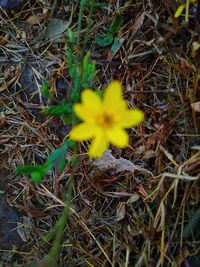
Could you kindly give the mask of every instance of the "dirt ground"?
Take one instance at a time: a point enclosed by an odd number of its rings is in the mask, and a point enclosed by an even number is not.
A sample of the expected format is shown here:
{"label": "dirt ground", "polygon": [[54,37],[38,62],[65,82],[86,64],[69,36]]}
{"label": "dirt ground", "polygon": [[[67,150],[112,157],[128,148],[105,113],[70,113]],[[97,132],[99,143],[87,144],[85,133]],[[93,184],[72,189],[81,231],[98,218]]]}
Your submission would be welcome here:
{"label": "dirt ground", "polygon": [[[114,0],[106,1],[107,7],[94,10],[90,40],[86,50],[91,50],[91,58],[96,60],[97,74],[94,88],[102,90],[113,79],[121,80],[124,90],[124,95],[130,106],[142,109],[145,113],[145,122],[130,131],[130,146],[124,149],[110,148],[107,155],[100,163],[91,160],[87,155],[87,147],[86,143],[78,145],[78,170],[75,176],[73,192],[73,204],[68,225],[65,231],[60,258],[60,266],[144,266],[148,267],[161,266],[200,266],[200,211],[199,207],[200,195],[199,175],[200,171],[200,140],[199,136],[200,116],[200,81],[200,45],[199,41],[200,25],[200,4],[191,5],[189,23],[185,22],[184,14],[175,20],[174,14],[178,5],[174,0],[143,0],[133,1]],[[0,266],[25,266],[47,254],[51,246],[51,242],[47,243],[42,238],[54,225],[63,209],[64,194],[71,171],[70,163],[61,174],[53,170],[38,184],[34,183],[29,175],[16,175],[16,168],[25,164],[42,164],[53,150],[61,145],[69,132],[70,127],[57,118],[44,116],[41,111],[51,103],[40,94],[40,87],[47,79],[58,101],[72,92],[66,55],[68,46],[66,29],[70,27],[76,36],[79,7],[79,1],[62,0],[10,1],[0,0],[0,20]],[[116,45],[99,46],[95,39],[96,33],[105,33],[107,28],[114,20],[117,14],[122,14],[123,23],[115,37]],[[87,23],[88,9],[84,8],[82,34]],[[81,47],[74,47],[76,53],[80,51]],[[112,167],[105,163],[112,161]],[[70,150],[67,156],[72,156]]]}

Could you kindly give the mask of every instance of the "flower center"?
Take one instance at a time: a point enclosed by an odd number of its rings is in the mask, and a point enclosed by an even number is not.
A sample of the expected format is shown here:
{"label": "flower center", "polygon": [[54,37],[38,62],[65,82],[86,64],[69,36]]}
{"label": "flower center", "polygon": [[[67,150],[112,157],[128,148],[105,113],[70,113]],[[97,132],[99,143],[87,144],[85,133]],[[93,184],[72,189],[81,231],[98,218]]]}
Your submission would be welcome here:
{"label": "flower center", "polygon": [[100,127],[105,128],[110,128],[112,127],[114,123],[114,119],[113,116],[112,116],[108,114],[100,114],[102,115],[97,118],[97,123]]}

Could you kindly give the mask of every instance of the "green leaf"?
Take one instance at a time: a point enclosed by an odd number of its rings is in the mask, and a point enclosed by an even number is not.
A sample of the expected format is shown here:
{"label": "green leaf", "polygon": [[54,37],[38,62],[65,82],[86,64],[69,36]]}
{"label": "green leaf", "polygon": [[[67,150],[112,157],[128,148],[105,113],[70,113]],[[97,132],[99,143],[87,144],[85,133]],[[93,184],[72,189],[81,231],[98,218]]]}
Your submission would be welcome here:
{"label": "green leaf", "polygon": [[45,164],[43,165],[37,165],[33,166],[31,165],[27,165],[20,167],[17,168],[16,171],[17,174],[29,174],[32,176],[32,180],[37,183],[41,182],[42,178],[54,167],[55,167],[57,171],[62,172],[65,167],[67,163],[66,156],[67,150],[72,148],[75,146],[75,142],[71,140],[66,140],[64,144],[55,150],[54,151],[48,158]]}
{"label": "green leaf", "polygon": [[32,176],[32,180],[37,183],[39,183],[42,179],[45,174],[46,176],[46,173],[41,172],[37,171],[33,171],[31,174]]}
{"label": "green leaf", "polygon": [[46,115],[47,116],[51,116],[60,117],[65,123],[70,124],[71,124],[72,120],[72,105],[67,103],[64,101],[63,101],[58,105],[53,105],[49,107],[42,110],[42,113]]}
{"label": "green leaf", "polygon": [[96,34],[95,39],[96,43],[100,46],[103,47],[105,47],[109,45],[113,42],[113,34],[109,32],[105,35],[98,33]]}
{"label": "green leaf", "polygon": [[121,38],[115,37],[114,41],[111,47],[111,50],[113,53],[116,52],[125,40],[125,38]]}
{"label": "green leaf", "polygon": [[65,157],[67,151],[69,147],[68,143],[66,141],[62,146],[58,148],[49,156],[47,161],[46,164],[48,167],[50,169],[54,167],[57,167],[59,171],[62,171],[63,169],[63,165],[64,167],[66,166],[66,162]]}
{"label": "green leaf", "polygon": [[48,80],[44,80],[44,81],[40,89],[41,92],[43,96],[48,97],[49,95],[49,89],[50,89]]}
{"label": "green leaf", "polygon": [[121,25],[123,21],[123,17],[121,15],[117,15],[114,20],[106,34],[103,34],[97,33],[95,37],[95,40],[98,45],[102,47],[105,47],[109,45],[113,42],[115,36],[119,30]]}
{"label": "green leaf", "polygon": [[79,101],[80,97],[80,92],[81,78],[79,73],[77,71],[76,73],[74,83],[74,88],[71,95],[71,99],[74,104],[75,101],[75,103]]}
{"label": "green leaf", "polygon": [[111,28],[110,26],[109,32],[113,34],[113,35],[116,34],[119,30],[121,26],[123,21],[123,17],[122,16],[118,14],[115,18],[115,19],[111,25]]}
{"label": "green leaf", "polygon": [[115,50],[116,52],[117,50],[118,49],[120,44],[119,43],[119,39],[116,37],[114,40],[113,44],[112,45],[111,50],[114,54]]}
{"label": "green leaf", "polygon": [[44,81],[40,89],[41,93],[44,97],[51,99],[49,100],[53,100],[55,99],[53,95],[50,91],[50,88],[48,80],[44,80]]}
{"label": "green leaf", "polygon": [[83,61],[82,68],[81,85],[84,88],[91,88],[93,83],[95,79],[96,73],[96,64],[95,60],[93,60],[90,62],[89,63],[90,56],[90,52],[89,52],[84,56]]}
{"label": "green leaf", "polygon": [[73,45],[74,41],[73,33],[70,27],[68,30],[68,41],[71,45],[72,43]]}
{"label": "green leaf", "polygon": [[96,94],[101,98],[103,99],[103,91],[98,89],[94,91],[96,92]]}
{"label": "green leaf", "polygon": [[26,166],[19,167],[16,169],[16,173],[19,174],[23,174],[21,173],[25,174],[29,174],[33,172],[40,172],[43,171],[41,170],[46,168],[44,166],[42,166],[43,167],[44,167],[44,168],[41,169],[41,168],[41,165],[35,165],[37,166],[29,165],[24,165]]}
{"label": "green leaf", "polygon": [[67,163],[66,159],[65,158],[66,154],[68,150],[74,147],[75,143],[74,141],[68,139],[68,140],[65,141],[64,144],[55,150],[54,151],[48,158],[46,162],[46,164],[48,167],[48,169],[52,169],[54,166],[60,173],[64,169]]}
{"label": "green leaf", "polygon": [[32,178],[33,181],[37,183],[41,181],[42,177],[46,175],[47,174],[49,170],[47,165],[45,164],[43,165],[38,165],[34,166],[30,165],[27,165],[20,167],[17,168],[16,171],[17,174],[31,174]]}
{"label": "green leaf", "polygon": [[73,119],[72,114],[66,114],[65,116],[65,114],[61,116],[62,122],[63,120],[64,125],[72,125],[72,121]]}
{"label": "green leaf", "polygon": [[185,7],[184,5],[180,5],[176,11],[174,16],[176,17],[174,18],[178,18],[182,13]]}

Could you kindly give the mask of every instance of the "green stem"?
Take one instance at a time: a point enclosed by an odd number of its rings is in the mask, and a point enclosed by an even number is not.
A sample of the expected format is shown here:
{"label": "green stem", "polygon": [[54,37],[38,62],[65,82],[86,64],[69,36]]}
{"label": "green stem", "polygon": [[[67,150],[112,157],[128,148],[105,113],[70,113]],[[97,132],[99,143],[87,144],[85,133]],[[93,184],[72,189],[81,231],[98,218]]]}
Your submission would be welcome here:
{"label": "green stem", "polygon": [[[62,241],[64,236],[64,231],[68,223],[70,210],[70,206],[72,201],[73,191],[73,186],[74,176],[76,172],[77,168],[77,145],[73,145],[73,153],[74,157],[72,161],[72,172],[70,177],[66,196],[65,205],[62,216],[59,219],[55,227],[51,233],[50,236],[54,235],[54,241],[49,253],[49,257],[53,259],[58,264]],[[74,65],[73,58],[73,36],[71,31],[69,31],[69,37],[70,43],[69,41],[68,63],[71,70],[70,74],[71,78],[74,78],[74,89],[71,96],[71,99],[74,103],[79,101],[81,86],[81,77],[80,77],[78,60],[77,59]],[[94,6],[95,1],[93,0],[91,2],[87,26],[83,46],[82,54],[84,58],[84,56],[87,43],[89,39],[89,35],[92,22],[92,17]],[[79,48],[80,44],[80,41],[82,22],[84,4],[84,0],[80,0],[80,6],[78,22],[77,37],[76,44]],[[72,127],[76,125],[77,120],[74,111],[72,116]]]}
{"label": "green stem", "polygon": [[83,57],[85,54],[86,46],[90,36],[90,31],[92,23],[92,17],[94,9],[95,1],[93,0],[90,3],[90,7],[89,14],[88,18],[86,31],[84,40],[83,45]]}
{"label": "green stem", "polygon": [[[55,263],[58,263],[61,249],[61,246],[64,234],[64,231],[68,223],[69,218],[70,208],[72,202],[73,190],[73,186],[74,176],[76,172],[77,168],[77,146],[76,144],[72,147],[73,151],[74,158],[72,161],[72,172],[69,178],[69,180],[67,192],[66,197],[64,210],[62,215],[59,219],[52,234],[54,234],[54,241],[49,253],[50,258],[54,260]],[[76,117],[74,111],[72,115],[73,116],[72,123],[72,127],[76,125]]]}
{"label": "green stem", "polygon": [[65,205],[64,210],[62,215],[59,219],[58,223],[56,224],[56,228],[55,237],[53,243],[53,244],[48,255],[58,264],[61,247],[62,242],[64,234],[64,231],[67,225],[69,218],[69,213],[72,199],[73,183],[74,173],[70,176],[69,181],[68,189],[67,191]]}
{"label": "green stem", "polygon": [[186,4],[185,13],[185,22],[188,23],[189,21],[189,9],[190,1],[188,0],[186,0]]}
{"label": "green stem", "polygon": [[83,12],[84,4],[84,0],[81,0],[80,3],[80,8],[79,13],[78,22],[77,37],[76,44],[79,48],[80,42],[81,31],[82,23]]}
{"label": "green stem", "polygon": [[68,61],[69,73],[72,80],[74,77],[74,66],[73,62],[74,64],[73,59],[73,47],[74,41],[73,34],[70,28],[68,31],[68,46],[67,59]]}
{"label": "green stem", "polygon": [[64,230],[67,224],[68,218],[68,208],[65,207],[63,213],[62,217],[59,219],[58,228],[56,232],[55,238],[52,246],[49,253],[49,256],[54,259],[55,262],[57,263],[59,259],[60,249],[61,249],[61,245],[63,238]]}

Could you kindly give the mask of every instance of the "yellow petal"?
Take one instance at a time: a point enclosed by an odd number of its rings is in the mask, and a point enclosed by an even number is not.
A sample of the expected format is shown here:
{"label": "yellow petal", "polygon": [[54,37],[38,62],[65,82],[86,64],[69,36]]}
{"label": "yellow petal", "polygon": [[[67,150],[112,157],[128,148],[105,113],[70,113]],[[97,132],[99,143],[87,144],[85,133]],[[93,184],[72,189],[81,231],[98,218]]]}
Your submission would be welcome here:
{"label": "yellow petal", "polygon": [[179,17],[182,13],[185,7],[185,5],[180,5],[176,11],[174,17],[175,15],[175,18]]}
{"label": "yellow petal", "polygon": [[123,105],[121,106],[125,105],[126,102],[123,100],[122,91],[122,87],[119,81],[115,80],[109,84],[105,90],[104,97],[104,105],[106,109],[109,109],[113,107],[117,107]]}
{"label": "yellow petal", "polygon": [[107,139],[105,135],[102,130],[99,130],[96,134],[96,135],[92,141],[91,145],[89,149],[88,153],[92,158],[96,158],[101,157],[105,150],[108,148],[109,144]]}
{"label": "yellow petal", "polygon": [[95,135],[96,129],[95,125],[87,123],[80,123],[73,128],[69,134],[70,138],[70,139],[80,141],[82,141],[90,139]]}
{"label": "yellow petal", "polygon": [[94,115],[93,117],[94,113],[85,106],[82,104],[75,104],[73,108],[77,116],[82,120],[86,122],[94,123],[96,119],[96,118]]}
{"label": "yellow petal", "polygon": [[83,105],[87,110],[91,112],[91,115],[99,114],[102,110],[102,101],[100,97],[93,91],[89,89],[85,89],[82,93],[81,96],[81,100],[82,98]]}
{"label": "yellow petal", "polygon": [[110,142],[114,145],[119,147],[122,148],[127,146],[129,141],[129,137],[126,131],[119,127],[113,127],[112,129],[108,129],[106,132],[107,137]]}
{"label": "yellow petal", "polygon": [[119,120],[117,124],[122,127],[125,128],[130,128],[134,126],[136,126],[141,123],[144,119],[144,115],[143,111],[142,111],[138,109],[134,109],[128,110],[128,109],[124,111],[119,115]]}

